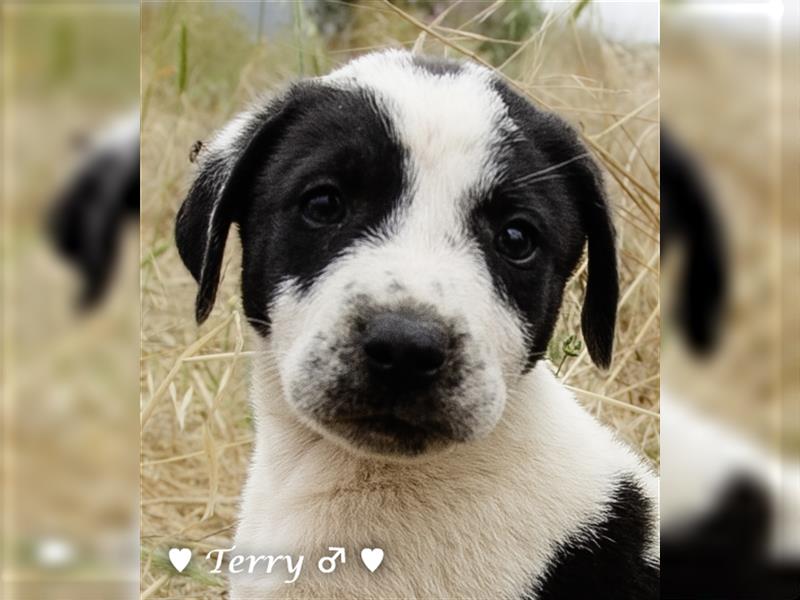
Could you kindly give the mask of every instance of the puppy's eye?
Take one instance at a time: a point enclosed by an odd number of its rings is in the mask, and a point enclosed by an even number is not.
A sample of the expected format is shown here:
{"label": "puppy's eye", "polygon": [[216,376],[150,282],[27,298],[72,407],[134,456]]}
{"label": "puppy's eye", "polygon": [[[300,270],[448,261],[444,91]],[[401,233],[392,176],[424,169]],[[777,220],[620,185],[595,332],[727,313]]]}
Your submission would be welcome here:
{"label": "puppy's eye", "polygon": [[344,218],[345,211],[343,202],[337,190],[328,187],[315,189],[306,194],[301,203],[301,212],[304,219],[308,224],[317,227],[331,225],[338,223]]}
{"label": "puppy's eye", "polygon": [[512,261],[519,262],[523,261],[531,257],[534,253],[537,247],[536,242],[536,231],[531,225],[524,221],[520,220],[513,220],[502,227],[495,238],[495,246],[498,251]]}

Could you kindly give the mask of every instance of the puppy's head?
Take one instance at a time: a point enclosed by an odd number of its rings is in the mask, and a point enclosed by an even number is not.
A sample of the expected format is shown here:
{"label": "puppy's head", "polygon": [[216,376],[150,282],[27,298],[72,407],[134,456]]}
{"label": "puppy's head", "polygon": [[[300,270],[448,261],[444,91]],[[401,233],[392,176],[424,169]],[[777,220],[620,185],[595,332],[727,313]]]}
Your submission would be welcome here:
{"label": "puppy's head", "polygon": [[275,101],[235,118],[203,151],[199,173],[177,217],[176,239],[182,258],[200,285],[195,314],[200,322],[209,315],[217,288],[224,245],[230,225],[237,222],[243,247],[242,293],[246,315],[274,355],[286,400],[305,424],[351,448],[381,455],[412,456],[487,435],[500,420],[508,395],[521,375],[544,355],[561,304],[563,289],[589,240],[589,276],[581,326],[591,358],[604,367],[610,362],[618,291],[613,229],[606,207],[600,175],[573,131],[560,120],[533,107],[486,70],[471,64],[431,62],[398,51],[366,56],[325,77],[298,83]]}

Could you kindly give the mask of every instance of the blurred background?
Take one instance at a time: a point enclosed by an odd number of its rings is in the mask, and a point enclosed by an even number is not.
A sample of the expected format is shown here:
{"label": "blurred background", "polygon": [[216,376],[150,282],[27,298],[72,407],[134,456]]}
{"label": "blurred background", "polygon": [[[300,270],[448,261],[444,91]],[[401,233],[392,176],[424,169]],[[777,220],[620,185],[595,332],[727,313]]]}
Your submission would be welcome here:
{"label": "blurred background", "polygon": [[[139,53],[139,4],[6,3],[2,4],[2,217],[2,455],[2,599],[130,598],[137,591],[138,525],[137,461],[138,447],[138,234],[133,218],[114,227],[116,241],[89,251],[94,230],[105,230],[103,192],[82,176],[101,153],[109,158],[120,120],[128,118],[128,135],[138,129]],[[117,254],[109,264],[109,285],[89,293],[85,257]],[[100,170],[107,174],[122,165],[112,160]],[[125,161],[138,160],[137,151],[127,154]],[[128,172],[138,186],[138,169]],[[83,217],[78,213],[96,203]]]}
{"label": "blurred background", "polygon": [[[767,443],[781,445],[785,451],[800,452],[800,425],[796,411],[797,390],[798,344],[789,343],[788,332],[797,330],[798,311],[786,294],[797,280],[797,160],[800,156],[800,139],[797,135],[797,7],[774,2],[748,3],[745,10],[714,4],[709,8],[667,4],[662,11],[661,90],[663,119],[675,141],[688,151],[702,175],[723,241],[729,278],[721,331],[713,350],[702,361],[666,328],[661,368],[676,391],[684,389],[710,409],[749,429]],[[662,283],[664,302],[679,297],[667,272]]]}
{"label": "blurred background", "polygon": [[796,300],[800,270],[799,209],[800,123],[798,5],[794,2],[694,2],[664,2],[661,13],[662,182],[662,257],[661,296],[664,308],[661,362],[661,439],[662,595],[666,598],[800,598],[800,356],[797,343],[800,318]]}
{"label": "blurred background", "polygon": [[[591,411],[616,430],[656,468],[659,461],[659,206],[658,5],[650,1],[609,4],[605,2],[354,2],[145,4],[142,11],[142,469],[142,592],[147,597],[220,596],[226,581],[212,574],[202,557],[211,549],[229,547],[253,436],[248,402],[248,332],[240,308],[238,238],[230,236],[217,305],[209,320],[198,329],[192,316],[197,285],[181,262],[173,242],[174,219],[192,176],[191,149],[251,103],[298,78],[324,74],[360,54],[389,47],[402,47],[431,55],[474,59],[496,70],[533,101],[560,114],[578,128],[603,165],[619,234],[622,292],[615,360],[607,373],[594,368],[581,342],[579,319],[587,273],[583,262],[567,290],[563,314],[548,354],[554,368]],[[179,576],[165,559],[168,547],[192,547],[196,560]]]}

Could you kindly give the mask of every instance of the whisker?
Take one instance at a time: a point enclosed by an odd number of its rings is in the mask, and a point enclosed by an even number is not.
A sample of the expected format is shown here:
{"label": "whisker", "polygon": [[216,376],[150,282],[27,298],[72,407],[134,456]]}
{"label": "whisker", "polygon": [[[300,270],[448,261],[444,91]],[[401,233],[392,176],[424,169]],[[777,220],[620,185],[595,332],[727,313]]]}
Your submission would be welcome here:
{"label": "whisker", "polygon": [[524,176],[510,182],[508,189],[510,191],[516,190],[525,185],[531,185],[543,181],[555,179],[560,179],[566,176],[563,174],[553,174],[537,177],[532,179],[528,179],[529,176]]}
{"label": "whisker", "polygon": [[267,326],[271,326],[273,324],[269,321],[250,317],[246,317],[247,321],[252,324],[262,324]]}
{"label": "whisker", "polygon": [[564,161],[555,164],[530,174],[528,174],[516,180],[517,181],[528,181],[536,178],[540,175],[554,171],[571,163],[589,156],[589,152],[584,152]]}

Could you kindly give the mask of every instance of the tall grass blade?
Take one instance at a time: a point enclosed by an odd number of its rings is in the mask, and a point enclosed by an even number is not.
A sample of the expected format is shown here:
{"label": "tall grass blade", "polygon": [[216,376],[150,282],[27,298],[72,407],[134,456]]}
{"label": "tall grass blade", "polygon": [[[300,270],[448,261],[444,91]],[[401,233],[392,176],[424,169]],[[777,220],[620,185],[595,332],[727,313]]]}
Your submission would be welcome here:
{"label": "tall grass blade", "polygon": [[581,14],[589,4],[591,0],[581,0],[575,7],[572,14],[572,19],[577,20]]}
{"label": "tall grass blade", "polygon": [[179,39],[177,79],[178,91],[179,94],[183,94],[186,89],[188,64],[188,53],[187,48],[188,44],[187,40],[188,36],[186,24],[182,22],[180,29]]}

